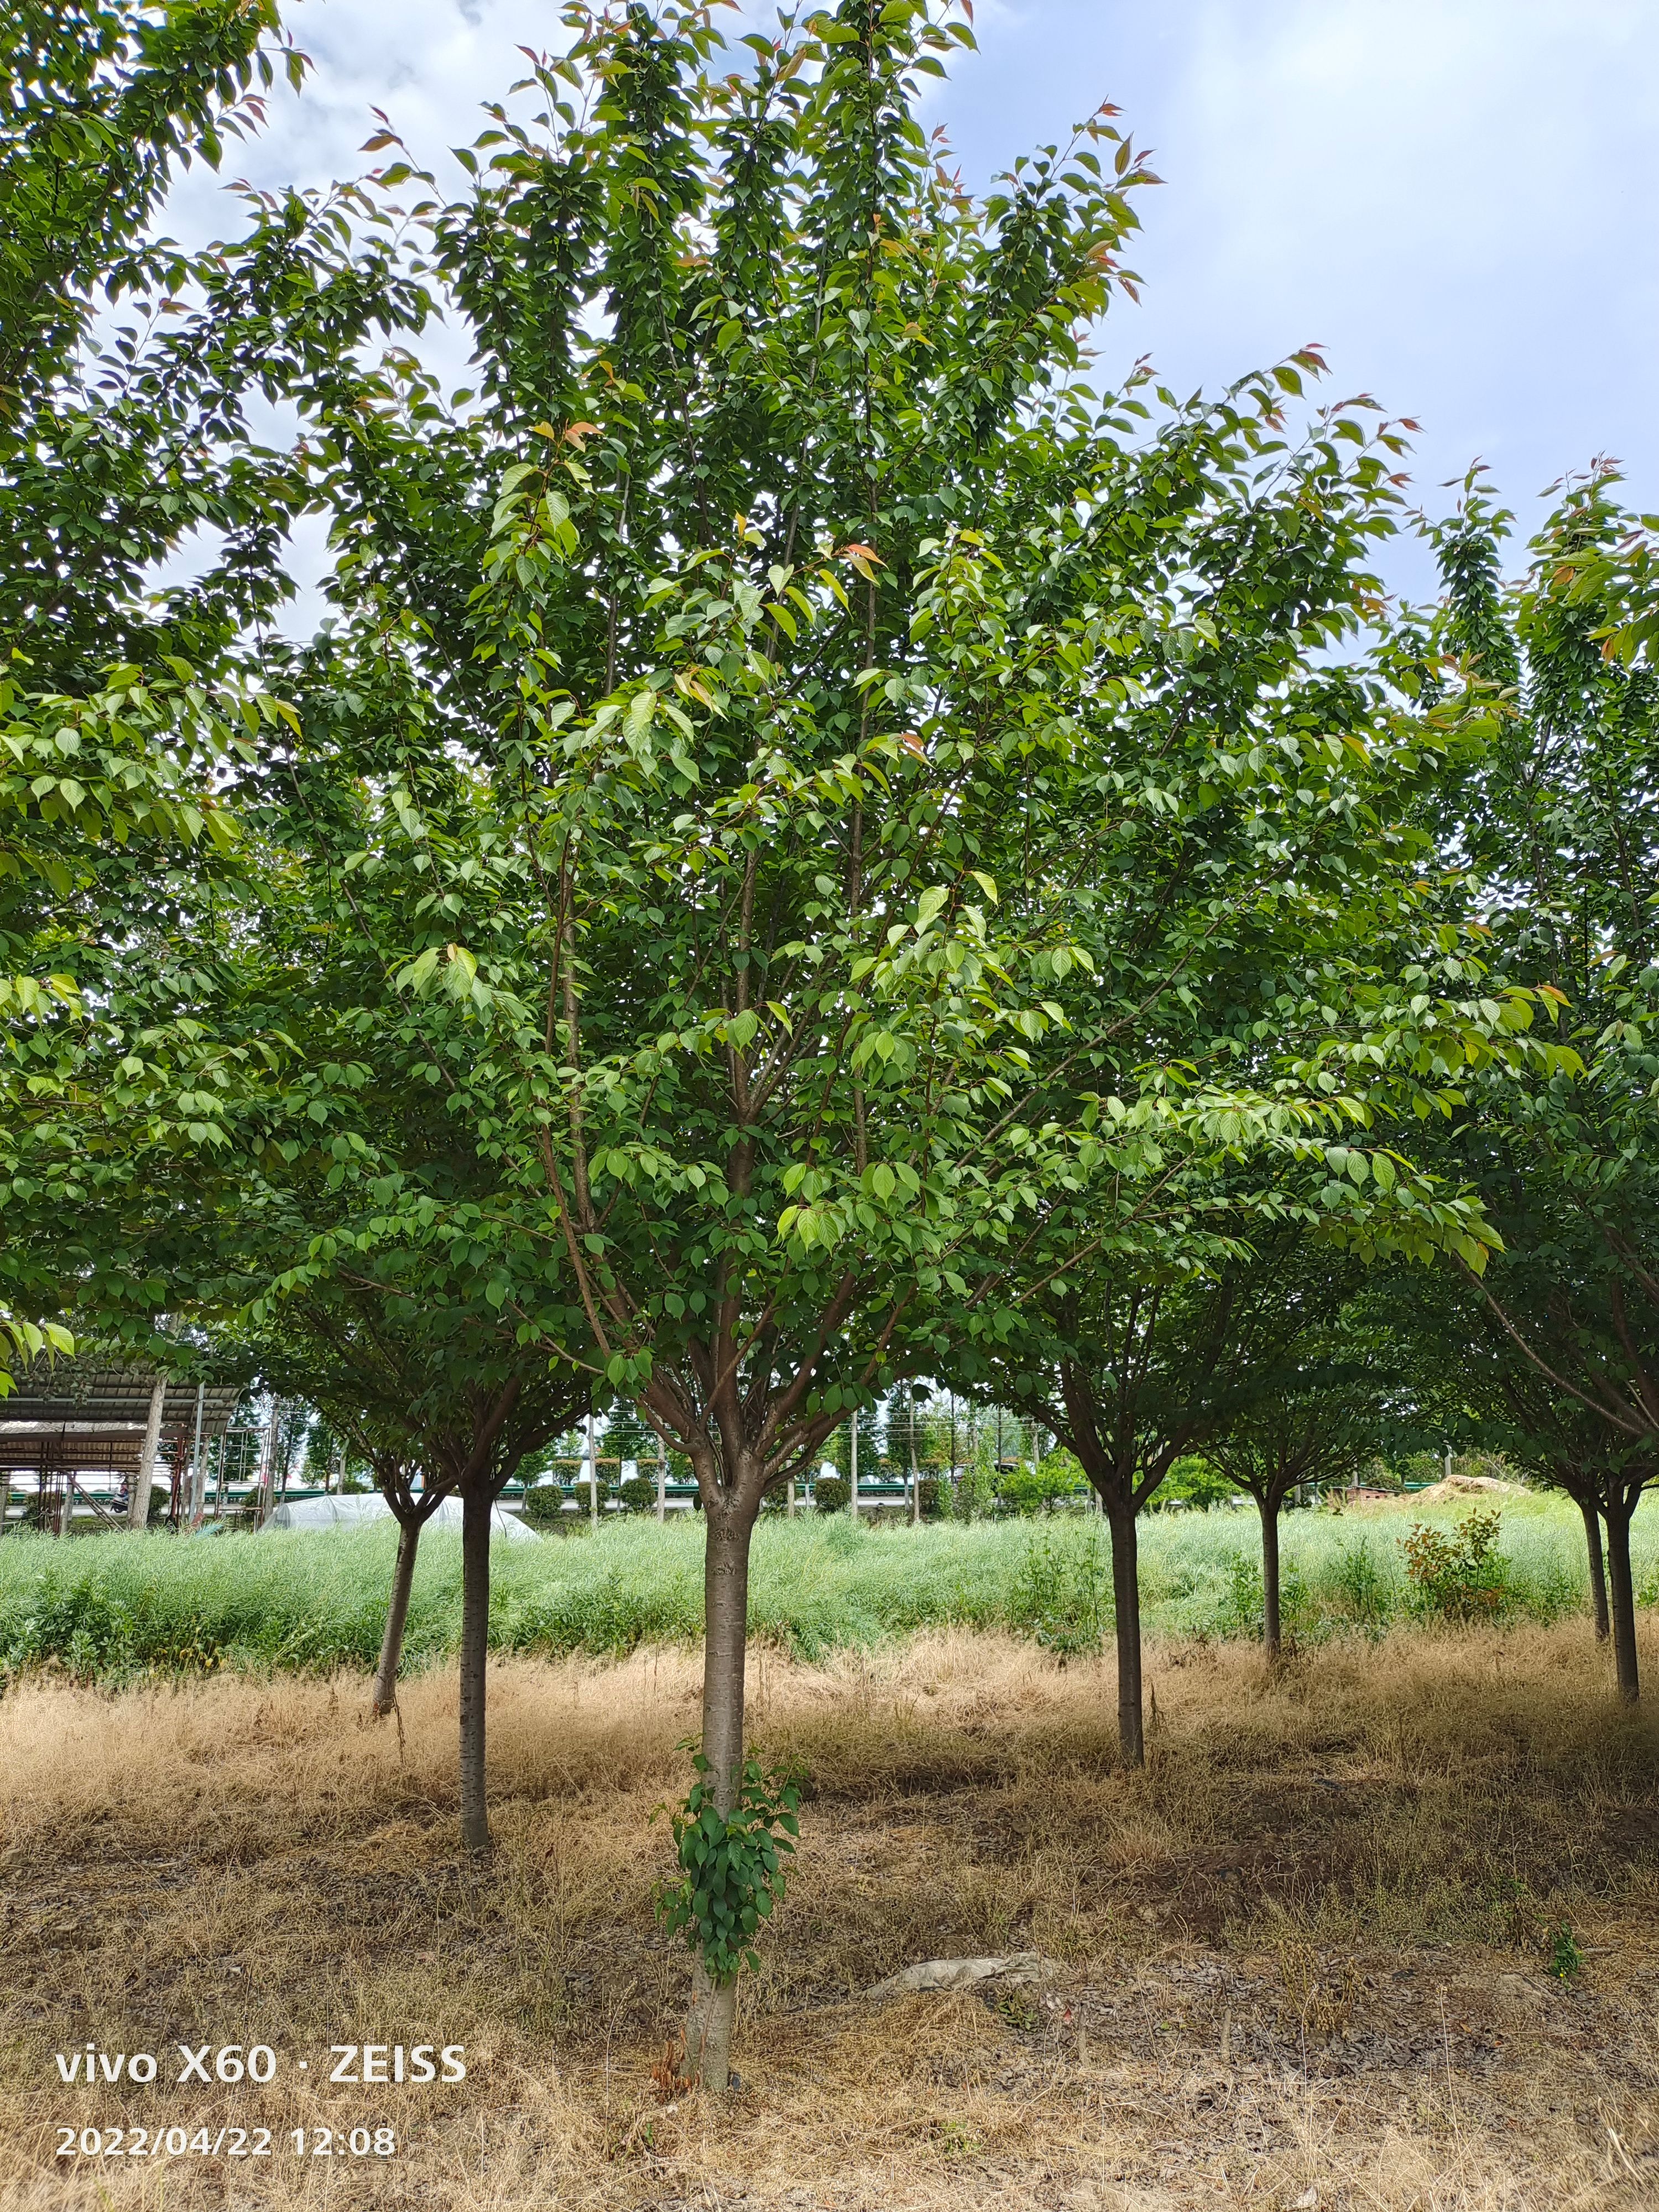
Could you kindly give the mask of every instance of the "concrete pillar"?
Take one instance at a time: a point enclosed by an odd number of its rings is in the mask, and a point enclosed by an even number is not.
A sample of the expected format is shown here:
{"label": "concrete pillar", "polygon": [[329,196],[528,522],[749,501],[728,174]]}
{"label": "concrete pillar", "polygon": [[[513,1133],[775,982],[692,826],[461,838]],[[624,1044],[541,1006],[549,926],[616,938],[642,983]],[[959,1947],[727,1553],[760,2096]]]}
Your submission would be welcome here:
{"label": "concrete pillar", "polygon": [[193,1532],[201,1526],[205,1507],[205,1469],[203,1455],[202,1439],[204,1400],[204,1385],[198,1382],[195,1414],[191,1469],[190,1507],[187,1527]]}
{"label": "concrete pillar", "polygon": [[129,1528],[142,1532],[146,1528],[166,1395],[166,1377],[159,1375],[154,1382],[139,1460],[129,1505]]}
{"label": "concrete pillar", "polygon": [[275,1404],[273,1401],[270,1412],[261,1431],[254,1491],[253,1524],[256,1528],[263,1528],[268,1522],[274,1506],[273,1488],[274,1466]]}

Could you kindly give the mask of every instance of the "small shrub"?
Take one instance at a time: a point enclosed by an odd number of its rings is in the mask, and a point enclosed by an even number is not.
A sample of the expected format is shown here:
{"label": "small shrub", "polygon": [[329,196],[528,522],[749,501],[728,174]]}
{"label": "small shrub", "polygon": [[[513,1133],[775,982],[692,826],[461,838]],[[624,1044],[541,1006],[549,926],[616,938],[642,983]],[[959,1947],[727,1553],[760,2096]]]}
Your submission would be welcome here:
{"label": "small shrub", "polygon": [[966,1523],[990,1516],[995,1507],[996,1488],[993,1474],[988,1468],[975,1465],[963,1468],[952,1486],[951,1506],[953,1517]]}
{"label": "small shrub", "polygon": [[657,1495],[657,1486],[653,1480],[637,1474],[626,1480],[621,1484],[618,1494],[620,1502],[624,1510],[630,1513],[641,1514],[654,1510]]}
{"label": "small shrub", "polygon": [[1564,1918],[1551,1933],[1549,1972],[1564,1984],[1571,1983],[1583,1966],[1583,1955],[1570,1924]]}
{"label": "small shrub", "polygon": [[945,1508],[945,1486],[937,1477],[923,1477],[919,1485],[919,1512],[923,1520],[933,1521],[941,1517]]}
{"label": "small shrub", "polygon": [[1062,1657],[1097,1653],[1114,1618],[1110,1570],[1098,1528],[1091,1528],[1082,1544],[1058,1543],[1048,1538],[1034,1539],[1028,1549],[1010,1603],[1010,1624]]}
{"label": "small shrub", "polygon": [[1336,1585],[1353,1618],[1367,1626],[1379,1626],[1387,1620],[1391,1610],[1389,1581],[1369,1545],[1362,1541],[1347,1547],[1340,1559],[1334,1577]]}
{"label": "small shrub", "polygon": [[1417,1610],[1444,1619],[1466,1622],[1498,1617],[1510,1598],[1504,1564],[1496,1550],[1502,1517],[1496,1510],[1473,1513],[1450,1533],[1417,1523],[1401,1543]]}
{"label": "small shrub", "polygon": [[1086,1480],[1077,1460],[1067,1451],[1049,1453],[1036,1468],[1025,1464],[1005,1474],[998,1486],[999,1502],[1004,1510],[1026,1517],[1051,1509],[1059,1499],[1073,1496],[1086,1488]]}
{"label": "small shrub", "polygon": [[1497,1940],[1522,1952],[1536,1952],[1547,1933],[1540,1912],[1538,1902],[1526,1880],[1515,1873],[1500,1875],[1493,1884],[1492,1914]]}
{"label": "small shrub", "polygon": [[1237,1553],[1227,1560],[1227,1589],[1218,1613],[1218,1628],[1222,1636],[1257,1637],[1262,1632],[1265,1603],[1262,1568],[1259,1559]]}
{"label": "small shrub", "polygon": [[840,1512],[846,1510],[850,1501],[851,1493],[849,1483],[837,1477],[822,1476],[817,1481],[814,1491],[814,1503],[817,1512],[827,1514]]}
{"label": "small shrub", "polygon": [[1003,1472],[998,1481],[996,1497],[997,1508],[1001,1512],[1023,1517],[1033,1516],[1043,1511],[1050,1503],[1037,1470],[1025,1466]]}
{"label": "small shrub", "polygon": [[752,1756],[744,1761],[735,1808],[728,1816],[719,1813],[708,1786],[709,1762],[699,1750],[692,1757],[697,1775],[682,1807],[658,1806],[652,1818],[666,1814],[672,1833],[680,1874],[656,1885],[657,1914],[671,1932],[684,1935],[716,1985],[729,1985],[744,1966],[757,1972],[760,1960],[754,1947],[762,1921],[770,1917],[787,1886],[787,1859],[795,1852],[802,1777],[793,1770],[767,1770]]}
{"label": "small shrub", "polygon": [[1223,1475],[1200,1454],[1183,1455],[1174,1462],[1155,1497],[1154,1504],[1162,1508],[1178,1504],[1195,1508],[1206,1508],[1239,1496],[1238,1486]]}
{"label": "small shrub", "polygon": [[522,1508],[523,1519],[532,1525],[540,1527],[556,1523],[561,1517],[565,1493],[556,1483],[532,1484],[525,1492]]}

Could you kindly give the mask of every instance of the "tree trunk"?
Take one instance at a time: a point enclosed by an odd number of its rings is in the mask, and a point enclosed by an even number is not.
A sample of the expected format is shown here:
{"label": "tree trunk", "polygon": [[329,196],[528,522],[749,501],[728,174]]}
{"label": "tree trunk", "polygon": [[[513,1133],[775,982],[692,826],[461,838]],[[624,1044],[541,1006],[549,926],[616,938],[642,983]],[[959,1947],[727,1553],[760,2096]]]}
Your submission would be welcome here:
{"label": "tree trunk", "polygon": [[[702,1747],[716,1808],[729,1816],[737,1801],[743,1762],[749,1553],[754,1520],[727,1506],[706,1516],[704,1674]],[[694,1970],[694,2001],[685,2034],[688,2063],[709,2090],[723,2092],[728,2085],[731,2044],[736,2003],[736,1981],[719,1987],[711,1981],[699,1954]]]}
{"label": "tree trunk", "polygon": [[1278,1666],[1282,1655],[1279,1535],[1279,1501],[1258,1500],[1261,1525],[1263,1593],[1264,1596],[1263,1628],[1264,1651],[1270,1668]]}
{"label": "tree trunk", "polygon": [[485,1745],[486,1670],[489,1600],[489,1544],[493,1501],[488,1484],[479,1480],[468,1488],[463,1500],[463,1591],[459,1699],[459,1783],[462,1846],[473,1853],[486,1853],[490,1846],[486,1792]]}
{"label": "tree trunk", "polygon": [[420,1534],[420,1522],[414,1521],[401,1523],[386,1621],[373,1692],[373,1710],[377,1717],[385,1718],[394,1708],[408,1608]]}
{"label": "tree trunk", "polygon": [[1145,1764],[1141,1638],[1138,1573],[1138,1520],[1132,1498],[1127,1504],[1103,1499],[1109,1521],[1112,1558],[1118,1681],[1118,1716],[1121,1756],[1125,1765],[1139,1768]]}
{"label": "tree trunk", "polygon": [[1635,1502],[1609,1499],[1606,1510],[1607,1565],[1612,1632],[1619,1696],[1633,1704],[1640,1695],[1635,1613],[1629,1542],[1630,1522]]}
{"label": "tree trunk", "polygon": [[1578,1499],[1585,1531],[1591,1596],[1593,1603],[1597,1642],[1605,1643],[1609,1639],[1610,1626],[1607,1579],[1605,1571],[1599,1511],[1594,1500]]}

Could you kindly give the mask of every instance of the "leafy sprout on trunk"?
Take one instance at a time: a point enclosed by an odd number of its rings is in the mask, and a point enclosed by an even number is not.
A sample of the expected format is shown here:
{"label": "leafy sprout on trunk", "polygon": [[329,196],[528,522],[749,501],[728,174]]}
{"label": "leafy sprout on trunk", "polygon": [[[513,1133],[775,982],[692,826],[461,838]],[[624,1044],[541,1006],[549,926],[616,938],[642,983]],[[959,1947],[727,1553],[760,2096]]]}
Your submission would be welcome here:
{"label": "leafy sprout on trunk", "polygon": [[734,1802],[722,1810],[708,1759],[694,1748],[692,1762],[697,1774],[682,1806],[657,1808],[653,1818],[666,1814],[673,1838],[680,1874],[659,1884],[655,1895],[659,1915],[671,1932],[684,1935],[715,1988],[729,1988],[743,1969],[758,1971],[756,1937],[784,1894],[799,1826],[801,1777],[793,1769],[768,1770],[756,1756],[744,1759]]}

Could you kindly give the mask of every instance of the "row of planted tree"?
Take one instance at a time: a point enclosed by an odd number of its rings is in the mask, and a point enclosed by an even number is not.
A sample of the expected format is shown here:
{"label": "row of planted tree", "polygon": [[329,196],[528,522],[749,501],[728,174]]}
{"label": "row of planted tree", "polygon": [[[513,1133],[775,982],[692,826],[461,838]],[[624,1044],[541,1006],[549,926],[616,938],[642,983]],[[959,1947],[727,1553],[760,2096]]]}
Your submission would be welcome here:
{"label": "row of planted tree", "polygon": [[[162,1322],[239,1343],[269,1386],[314,1403],[372,1467],[413,1548],[439,1498],[464,1500],[463,1832],[487,1843],[483,1723],[490,1503],[526,1455],[617,1395],[695,1472],[707,1551],[702,1767],[683,1842],[705,2077],[723,2080],[742,1919],[770,1893],[743,1730],[747,1568],[756,1516],[859,1410],[915,1376],[1026,1413],[1076,1456],[1110,1525],[1123,1759],[1142,1759],[1136,1519],[1182,1452],[1225,1452],[1270,1510],[1383,1389],[1429,1433],[1479,1435],[1578,1498],[1609,1562],[1620,1684],[1637,1686],[1627,1531],[1659,1438],[1653,927],[1659,877],[1648,533],[1602,469],[1567,484],[1515,584],[1500,578],[1506,520],[1476,477],[1443,523],[1413,515],[1401,427],[1363,398],[1315,408],[1316,351],[1183,403],[1140,366],[1108,383],[1090,349],[1118,325],[1144,163],[1108,108],[975,198],[917,119],[918,84],[972,33],[947,0],[847,0],[726,51],[699,4],[568,9],[568,51],[535,62],[445,185],[381,131],[385,166],[332,193],[242,194],[236,235],[193,257],[155,240],[169,174],[251,127],[285,46],[271,0],[9,14],[0,253],[0,933],[4,935],[3,1296],[9,1334],[153,1346]],[[327,619],[300,625],[283,563],[287,532],[305,514],[327,520]],[[1444,590],[1423,609],[1389,601],[1374,568],[1392,535],[1429,531]],[[475,349],[468,388],[447,389],[422,350],[439,315]]]}

